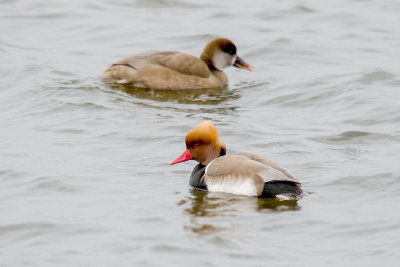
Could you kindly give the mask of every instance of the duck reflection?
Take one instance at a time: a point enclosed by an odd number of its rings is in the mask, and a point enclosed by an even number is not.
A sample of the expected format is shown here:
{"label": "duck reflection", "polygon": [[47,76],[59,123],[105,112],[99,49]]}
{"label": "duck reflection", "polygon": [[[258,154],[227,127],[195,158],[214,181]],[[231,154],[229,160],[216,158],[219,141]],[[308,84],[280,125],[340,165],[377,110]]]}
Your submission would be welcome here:
{"label": "duck reflection", "polygon": [[297,200],[279,200],[275,198],[266,198],[246,197],[221,193],[213,193],[191,189],[189,199],[184,203],[189,206],[184,210],[190,217],[190,225],[185,226],[185,228],[197,234],[210,234],[227,229],[225,227],[221,227],[211,224],[200,223],[199,221],[207,217],[235,216],[247,212],[252,211],[266,213],[274,212],[295,211],[300,209]]}
{"label": "duck reflection", "polygon": [[239,98],[238,90],[228,90],[227,87],[211,89],[182,90],[177,91],[167,90],[152,90],[141,88],[136,88],[126,85],[115,84],[110,86],[114,89],[122,91],[138,99],[155,100],[155,101],[166,102],[174,101],[174,102],[186,104],[193,104],[212,105],[219,104],[226,101]]}

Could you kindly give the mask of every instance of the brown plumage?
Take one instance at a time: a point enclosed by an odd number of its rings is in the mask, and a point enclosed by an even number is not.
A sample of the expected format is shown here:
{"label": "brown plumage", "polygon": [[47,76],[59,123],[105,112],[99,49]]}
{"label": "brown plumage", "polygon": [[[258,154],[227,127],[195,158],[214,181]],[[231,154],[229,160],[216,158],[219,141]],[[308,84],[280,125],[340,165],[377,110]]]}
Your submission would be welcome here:
{"label": "brown plumage", "polygon": [[183,53],[172,51],[163,51],[141,56],[133,56],[117,62],[110,66],[102,75],[103,80],[108,83],[114,83],[129,84],[136,87],[165,90],[182,90],[189,89],[220,88],[226,86],[228,81],[226,74],[223,71],[224,68],[232,65],[249,70],[253,68],[236,55],[236,47],[230,40],[223,38],[217,38],[207,44],[199,58]]}

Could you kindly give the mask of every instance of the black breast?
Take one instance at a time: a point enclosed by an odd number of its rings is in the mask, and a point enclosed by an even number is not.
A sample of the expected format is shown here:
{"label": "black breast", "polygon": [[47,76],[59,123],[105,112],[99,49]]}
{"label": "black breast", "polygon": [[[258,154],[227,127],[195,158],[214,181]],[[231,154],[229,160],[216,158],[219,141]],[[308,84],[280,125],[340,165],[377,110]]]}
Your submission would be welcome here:
{"label": "black breast", "polygon": [[207,186],[205,183],[204,179],[202,179],[205,173],[206,165],[203,165],[199,163],[193,170],[191,175],[189,184],[193,187],[200,190],[207,190]]}

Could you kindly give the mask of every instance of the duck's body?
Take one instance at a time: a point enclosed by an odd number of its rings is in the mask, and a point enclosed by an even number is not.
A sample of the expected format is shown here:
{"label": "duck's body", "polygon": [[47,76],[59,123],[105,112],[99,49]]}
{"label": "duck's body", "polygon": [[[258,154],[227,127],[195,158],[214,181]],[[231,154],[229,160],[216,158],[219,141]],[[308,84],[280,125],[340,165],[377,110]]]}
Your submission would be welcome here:
{"label": "duck's body", "polygon": [[[267,159],[255,154],[245,153],[237,153],[239,154],[227,155],[219,157],[207,165],[198,164],[193,171],[190,178],[190,186],[200,190],[207,190],[211,192],[220,192],[251,196],[266,197],[278,197],[284,199],[296,199],[302,192],[299,181],[294,177],[285,169]],[[255,157],[259,160],[254,160]]]}
{"label": "duck's body", "polygon": [[115,83],[128,84],[137,87],[152,89],[169,90],[204,89],[205,88],[220,88],[226,86],[228,81],[227,77],[223,70],[225,67],[233,65],[250,70],[252,67],[239,58],[236,54],[236,47],[230,40],[222,38],[217,38],[206,45],[200,58],[179,52],[171,51],[163,51],[141,56],[134,56],[117,62],[110,66],[102,75],[103,80],[108,83]]}
{"label": "duck's body", "polygon": [[[183,155],[170,164],[173,164],[192,159],[198,160],[200,162],[194,169],[190,178],[190,185],[196,189],[237,194],[241,195],[263,197],[277,197],[283,199],[299,199],[302,195],[301,184],[289,171],[266,158],[252,153],[239,153],[231,155],[225,155],[225,148],[222,142],[217,139],[209,143],[210,138],[204,140],[202,131],[207,128],[215,128],[210,122],[204,122],[188,133],[187,140],[188,149],[182,154]],[[194,137],[198,141],[192,141],[193,131],[194,129]],[[198,148],[201,146],[209,147],[205,149]],[[194,147],[190,146],[194,143]]]}

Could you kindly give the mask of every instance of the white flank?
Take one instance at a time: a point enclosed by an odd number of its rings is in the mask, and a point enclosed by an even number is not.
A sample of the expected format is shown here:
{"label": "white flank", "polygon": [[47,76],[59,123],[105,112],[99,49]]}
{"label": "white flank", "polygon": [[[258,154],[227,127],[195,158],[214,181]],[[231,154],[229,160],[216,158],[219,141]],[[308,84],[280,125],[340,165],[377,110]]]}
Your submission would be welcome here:
{"label": "white flank", "polygon": [[291,194],[280,194],[276,195],[276,197],[277,199],[282,201],[287,200],[292,200],[297,199]]}
{"label": "white flank", "polygon": [[233,177],[232,175],[228,175],[222,179],[221,178],[215,179],[205,178],[206,180],[207,187],[210,192],[219,192],[236,194],[240,195],[253,196],[257,196],[257,189],[255,185],[253,180],[241,176],[237,177]]}
{"label": "white flank", "polygon": [[290,193],[286,193],[277,195],[276,196],[277,199],[282,201],[287,200],[298,200],[302,198],[303,196],[303,194],[297,195]]}
{"label": "white flank", "polygon": [[127,80],[125,79],[121,79],[117,81],[117,83],[122,84],[126,84],[127,82]]}

